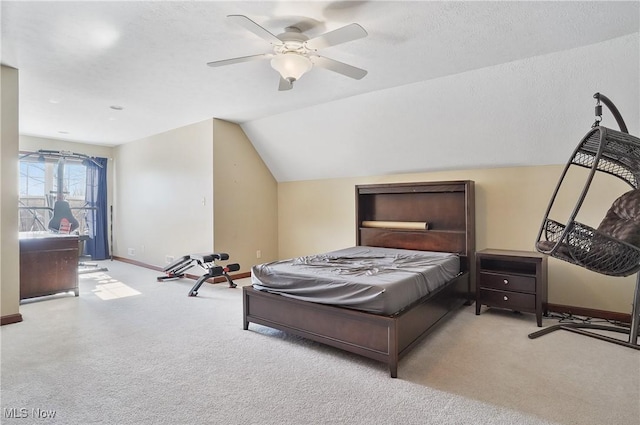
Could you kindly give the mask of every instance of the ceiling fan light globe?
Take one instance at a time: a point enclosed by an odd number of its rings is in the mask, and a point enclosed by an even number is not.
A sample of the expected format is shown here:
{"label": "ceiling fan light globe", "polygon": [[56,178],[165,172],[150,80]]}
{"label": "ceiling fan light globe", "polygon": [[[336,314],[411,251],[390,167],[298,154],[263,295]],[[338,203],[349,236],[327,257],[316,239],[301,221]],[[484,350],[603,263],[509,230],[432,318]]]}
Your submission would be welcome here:
{"label": "ceiling fan light globe", "polygon": [[302,75],[310,70],[314,64],[306,57],[296,53],[285,53],[277,55],[271,59],[271,65],[285,80],[294,81],[299,79]]}

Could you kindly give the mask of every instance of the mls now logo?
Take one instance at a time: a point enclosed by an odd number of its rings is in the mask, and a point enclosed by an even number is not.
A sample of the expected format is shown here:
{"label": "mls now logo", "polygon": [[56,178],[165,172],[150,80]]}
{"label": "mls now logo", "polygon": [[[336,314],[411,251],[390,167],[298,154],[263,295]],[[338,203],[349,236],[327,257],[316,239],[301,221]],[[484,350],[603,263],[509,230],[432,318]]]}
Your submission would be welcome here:
{"label": "mls now logo", "polygon": [[54,418],[56,414],[56,410],[48,410],[37,408],[30,409],[24,408],[4,408],[3,412],[4,418],[10,419],[17,418],[17,419],[30,417],[38,419],[43,419]]}

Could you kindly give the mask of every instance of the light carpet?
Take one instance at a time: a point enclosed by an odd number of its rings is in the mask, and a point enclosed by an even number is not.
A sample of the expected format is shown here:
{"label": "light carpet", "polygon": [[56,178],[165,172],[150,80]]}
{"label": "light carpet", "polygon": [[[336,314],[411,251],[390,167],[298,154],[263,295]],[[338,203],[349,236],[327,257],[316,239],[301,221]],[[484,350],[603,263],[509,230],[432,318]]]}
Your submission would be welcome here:
{"label": "light carpet", "polygon": [[[477,317],[473,307],[463,307],[400,361],[397,379],[390,379],[386,365],[251,323],[248,332],[242,329],[241,285],[249,284],[249,279],[238,280],[239,288],[231,289],[225,284],[204,284],[196,298],[186,296],[194,282],[188,279],[157,283],[158,272],[115,261],[99,262],[110,271],[82,276],[80,296],[61,295],[20,305],[24,322],[0,327],[2,424],[375,424],[521,424],[638,425],[640,421],[640,352],[567,332],[556,332],[532,341],[526,335],[537,329],[534,316],[486,309]],[[556,322],[545,318],[545,326]]]}

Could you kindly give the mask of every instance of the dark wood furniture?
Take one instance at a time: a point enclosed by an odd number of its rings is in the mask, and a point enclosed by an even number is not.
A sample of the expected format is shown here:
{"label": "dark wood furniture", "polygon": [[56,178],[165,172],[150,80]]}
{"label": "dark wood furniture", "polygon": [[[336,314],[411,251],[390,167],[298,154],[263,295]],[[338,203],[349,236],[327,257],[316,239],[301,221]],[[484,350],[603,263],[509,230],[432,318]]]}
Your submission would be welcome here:
{"label": "dark wood furniture", "polygon": [[[398,361],[451,312],[471,300],[470,292],[473,284],[475,263],[475,196],[473,180],[438,182],[362,185],[356,187],[356,240],[358,245],[457,253],[461,261],[461,274],[433,293],[393,316],[382,316],[350,309],[301,301],[256,290],[249,286],[243,288],[243,327],[247,330],[250,322],[278,329],[389,364],[390,377],[397,377]],[[366,220],[389,221],[425,221],[429,223],[429,230],[409,230],[364,228],[360,225]]]}
{"label": "dark wood furniture", "polygon": [[78,283],[78,275],[79,241],[78,236],[68,235],[56,235],[45,233],[26,233],[20,235],[20,300],[25,299],[73,291],[75,296],[79,296]]}
{"label": "dark wood furniture", "polygon": [[477,284],[478,288],[476,295],[476,315],[480,315],[480,309],[483,304],[494,307],[535,313],[538,327],[542,327],[542,314],[547,315],[547,256],[536,252],[490,249],[477,252],[476,257]]}

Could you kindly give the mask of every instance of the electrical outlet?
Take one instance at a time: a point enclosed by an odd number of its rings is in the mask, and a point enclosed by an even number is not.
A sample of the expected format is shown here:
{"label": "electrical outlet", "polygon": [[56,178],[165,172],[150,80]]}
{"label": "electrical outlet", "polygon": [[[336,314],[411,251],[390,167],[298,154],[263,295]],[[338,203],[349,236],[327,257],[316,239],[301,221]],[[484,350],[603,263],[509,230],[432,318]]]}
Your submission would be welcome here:
{"label": "electrical outlet", "polygon": [[261,258],[261,250],[257,250],[256,253],[256,258],[259,259]]}
{"label": "electrical outlet", "polygon": [[135,249],[133,248],[128,248],[128,255],[131,256],[135,256]]}
{"label": "electrical outlet", "polygon": [[166,255],[165,258],[166,263],[169,264],[173,262],[174,262],[174,256],[168,255]]}

